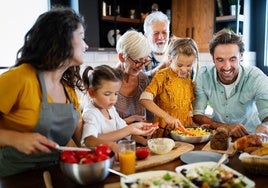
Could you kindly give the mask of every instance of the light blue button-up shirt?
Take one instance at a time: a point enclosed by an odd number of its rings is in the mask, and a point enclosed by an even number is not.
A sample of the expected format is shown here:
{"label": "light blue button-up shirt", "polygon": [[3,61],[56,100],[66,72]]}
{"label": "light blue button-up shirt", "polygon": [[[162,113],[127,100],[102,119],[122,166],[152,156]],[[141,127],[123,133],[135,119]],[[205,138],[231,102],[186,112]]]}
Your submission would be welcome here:
{"label": "light blue button-up shirt", "polygon": [[254,133],[256,128],[261,122],[264,118],[268,117],[268,78],[261,70],[256,67],[250,67],[240,66],[239,75],[234,87],[229,96],[227,97],[224,86],[218,81],[217,76],[216,69],[214,65],[209,66],[202,66],[198,74],[195,90],[195,99],[193,103],[194,109],[194,115],[205,115],[205,110],[208,104],[213,108],[212,119],[218,122],[229,124],[233,124],[240,123],[244,125],[248,132]]}

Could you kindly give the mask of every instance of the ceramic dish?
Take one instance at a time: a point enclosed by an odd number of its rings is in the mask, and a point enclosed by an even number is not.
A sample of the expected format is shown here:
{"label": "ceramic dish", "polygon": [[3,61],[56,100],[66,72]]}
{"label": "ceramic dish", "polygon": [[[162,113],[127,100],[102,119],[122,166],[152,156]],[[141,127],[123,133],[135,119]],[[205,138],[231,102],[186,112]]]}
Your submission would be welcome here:
{"label": "ceramic dish", "polygon": [[[195,184],[198,184],[198,187],[202,187],[203,184],[205,184],[212,187],[212,186],[219,187],[224,184],[225,182],[225,186],[234,187],[252,188],[255,187],[255,182],[254,182],[245,176],[231,168],[223,164],[214,170],[213,168],[218,163],[214,162],[199,162],[201,163],[196,163],[184,165],[176,167],[175,171],[186,177],[188,180]],[[205,178],[205,177],[209,177],[210,178]],[[227,182],[228,184],[227,186],[226,184]]]}
{"label": "ceramic dish", "polygon": [[[201,151],[189,151],[191,152],[187,152],[181,155],[180,158],[183,162],[187,164],[201,162],[208,162],[206,161],[218,162],[222,155],[223,154],[215,153],[217,152]],[[224,163],[225,164],[227,164],[229,161],[227,158]]]}
{"label": "ceramic dish", "polygon": [[149,148],[153,153],[161,155],[161,154],[165,154],[169,152],[174,148],[175,144],[174,140],[173,140],[169,138],[153,138],[148,140],[148,146]]}
{"label": "ceramic dish", "polygon": [[[150,171],[137,173],[129,175],[127,176],[133,180],[134,178],[136,181],[136,183],[129,184],[125,182],[125,178],[121,177],[120,182],[122,188],[130,188],[128,187],[134,188],[138,187],[141,185],[145,186],[143,187],[148,187],[152,188],[156,187],[160,187],[160,183],[161,183],[161,187],[174,187],[181,188],[186,187],[197,188],[196,186],[189,181],[182,175],[175,172],[163,170],[158,170],[160,171]],[[154,184],[154,182],[157,182],[157,185]],[[146,186],[143,184],[141,183],[146,183]]]}
{"label": "ceramic dish", "polygon": [[[211,131],[206,129],[201,128],[197,128],[203,130],[203,131],[207,131],[209,134],[201,136],[187,136],[176,133],[175,134],[172,130],[170,133],[171,138],[177,141],[185,142],[190,143],[201,143],[209,141],[211,137]],[[194,127],[187,127],[186,129],[192,128],[196,128]]]}

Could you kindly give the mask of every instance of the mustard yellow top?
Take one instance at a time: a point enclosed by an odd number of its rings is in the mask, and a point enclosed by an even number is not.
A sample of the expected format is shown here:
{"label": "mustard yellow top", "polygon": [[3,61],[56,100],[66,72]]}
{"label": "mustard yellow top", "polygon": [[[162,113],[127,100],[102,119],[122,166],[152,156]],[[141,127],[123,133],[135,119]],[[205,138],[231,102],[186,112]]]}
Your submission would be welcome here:
{"label": "mustard yellow top", "polygon": [[[40,109],[41,101],[41,89],[38,78],[37,72],[31,65],[27,64],[22,64],[0,75],[0,128],[4,128],[14,130],[26,132],[33,130],[39,118]],[[66,89],[73,101],[76,109],[80,109],[79,108],[78,100],[75,92],[72,88],[65,86]],[[48,102],[52,103],[53,102],[52,98],[48,96]]]}
{"label": "mustard yellow top", "polygon": [[[160,70],[153,78],[151,82],[144,91],[151,93],[154,97],[154,101],[161,109],[165,111],[170,115],[174,117],[179,119],[184,126],[188,126],[192,125],[192,102],[194,98],[193,89],[194,89],[194,85],[191,80],[190,76],[184,79],[177,76],[178,75],[168,67],[167,68]],[[166,128],[166,123],[163,118],[155,116],[155,122],[159,122],[159,127]]]}

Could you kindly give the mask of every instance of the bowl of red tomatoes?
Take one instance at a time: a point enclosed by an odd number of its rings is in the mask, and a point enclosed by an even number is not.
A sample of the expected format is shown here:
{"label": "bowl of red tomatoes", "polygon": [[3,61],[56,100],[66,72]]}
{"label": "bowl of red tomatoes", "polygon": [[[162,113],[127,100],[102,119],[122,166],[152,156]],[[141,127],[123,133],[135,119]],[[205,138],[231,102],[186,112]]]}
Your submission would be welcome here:
{"label": "bowl of red tomatoes", "polygon": [[101,144],[91,151],[79,150],[81,151],[74,151],[66,150],[61,152],[60,157],[60,168],[63,173],[73,181],[81,185],[86,185],[102,181],[109,175],[109,168],[112,168],[114,160],[114,154],[108,146],[104,144]]}

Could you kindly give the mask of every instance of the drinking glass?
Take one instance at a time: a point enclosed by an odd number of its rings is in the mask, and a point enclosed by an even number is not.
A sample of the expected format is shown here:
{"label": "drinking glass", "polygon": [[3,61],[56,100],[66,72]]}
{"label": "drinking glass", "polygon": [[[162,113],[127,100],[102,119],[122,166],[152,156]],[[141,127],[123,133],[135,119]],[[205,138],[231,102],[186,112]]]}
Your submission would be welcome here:
{"label": "drinking glass", "polygon": [[125,174],[130,174],[135,173],[136,153],[135,155],[136,146],[136,142],[132,140],[120,140],[118,143],[120,148],[119,155],[119,157],[120,171]]}

